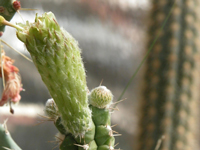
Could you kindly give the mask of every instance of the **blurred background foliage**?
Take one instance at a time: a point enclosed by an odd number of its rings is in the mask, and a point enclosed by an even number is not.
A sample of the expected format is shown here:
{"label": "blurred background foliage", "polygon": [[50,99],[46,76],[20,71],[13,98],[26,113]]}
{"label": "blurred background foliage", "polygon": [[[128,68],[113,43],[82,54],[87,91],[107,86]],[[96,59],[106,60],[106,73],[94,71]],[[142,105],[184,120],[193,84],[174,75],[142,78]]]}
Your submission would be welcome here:
{"label": "blurred background foliage", "polygon": [[[23,19],[33,22],[36,12],[42,14],[43,12],[52,11],[55,15],[59,24],[76,38],[82,51],[83,60],[87,71],[87,77],[88,87],[90,90],[100,84],[103,78],[103,84],[113,92],[114,100],[118,98],[129,80],[141,61],[146,47],[147,40],[146,36],[148,21],[148,15],[151,7],[149,0],[62,0],[20,0],[21,4],[23,8],[35,8],[39,11],[20,11]],[[10,115],[8,107],[0,108],[0,122],[8,118],[8,128],[15,140],[22,149],[35,150],[52,149],[58,144],[47,141],[55,141],[54,137],[57,131],[52,122],[46,122],[36,126],[41,119],[38,114],[43,114],[43,107],[46,101],[50,96],[39,75],[34,65],[28,61],[4,46],[7,55],[15,60],[15,65],[19,68],[22,79],[23,87],[26,91],[21,93],[22,98],[20,104],[14,107],[15,111],[15,115]],[[120,143],[116,148],[120,148],[124,150],[131,150],[135,148],[136,142],[137,125],[139,94],[141,87],[142,69],[137,75],[123,97],[128,99],[118,105],[119,111],[115,111],[112,116],[112,124],[119,124],[113,129],[123,135],[116,138],[116,143]],[[15,36],[15,30],[7,26],[2,39],[18,50],[28,55],[24,46]],[[24,22],[18,14],[16,14],[11,22]]]}

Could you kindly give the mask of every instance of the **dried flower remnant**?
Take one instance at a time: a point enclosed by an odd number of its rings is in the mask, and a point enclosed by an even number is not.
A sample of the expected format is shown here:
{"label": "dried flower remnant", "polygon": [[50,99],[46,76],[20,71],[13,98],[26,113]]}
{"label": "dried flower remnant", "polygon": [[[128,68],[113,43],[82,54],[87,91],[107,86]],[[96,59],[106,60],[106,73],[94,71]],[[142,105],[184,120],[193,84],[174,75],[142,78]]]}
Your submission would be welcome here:
{"label": "dried flower remnant", "polygon": [[18,73],[19,72],[18,68],[13,65],[14,61],[15,60],[13,60],[7,56],[6,56],[4,51],[2,51],[1,57],[2,61],[1,59],[2,62],[0,66],[1,70],[0,71],[0,77],[2,77],[2,68],[3,66],[3,71],[5,79],[5,85],[1,100],[0,101],[0,106],[2,106],[10,100],[11,102],[15,103],[19,102],[21,98],[20,93],[23,89],[22,88],[21,79]]}
{"label": "dried flower remnant", "polygon": [[21,5],[19,1],[14,1],[13,3],[13,7],[17,12],[21,7]]}

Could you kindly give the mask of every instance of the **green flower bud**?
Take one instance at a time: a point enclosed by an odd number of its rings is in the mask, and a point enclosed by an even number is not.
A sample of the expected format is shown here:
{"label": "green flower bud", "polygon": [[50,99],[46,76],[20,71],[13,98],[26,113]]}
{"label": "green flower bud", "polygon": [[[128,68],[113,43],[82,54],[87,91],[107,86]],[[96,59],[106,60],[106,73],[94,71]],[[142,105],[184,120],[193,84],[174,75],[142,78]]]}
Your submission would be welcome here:
{"label": "green flower bud", "polygon": [[113,95],[112,95],[111,91],[104,86],[101,86],[94,88],[91,92],[89,96],[89,103],[93,106],[100,108],[104,108],[109,107],[109,106],[111,103],[113,99]]}
{"label": "green flower bud", "polygon": [[52,119],[55,120],[59,117],[59,114],[58,109],[53,99],[51,98],[52,99],[48,99],[45,105],[45,109],[44,110],[46,115]]}

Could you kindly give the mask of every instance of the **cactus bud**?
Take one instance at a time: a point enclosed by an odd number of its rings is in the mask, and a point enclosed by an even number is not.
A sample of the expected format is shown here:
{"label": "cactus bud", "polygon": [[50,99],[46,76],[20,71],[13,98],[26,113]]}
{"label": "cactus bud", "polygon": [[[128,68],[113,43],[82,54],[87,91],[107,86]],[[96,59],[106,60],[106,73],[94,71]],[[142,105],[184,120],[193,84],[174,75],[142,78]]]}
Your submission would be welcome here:
{"label": "cactus bud", "polygon": [[112,95],[111,91],[104,86],[100,86],[98,87],[93,89],[90,94],[89,97],[89,103],[93,106],[100,108],[104,108],[108,107],[111,103],[113,99],[113,95]]}
{"label": "cactus bud", "polygon": [[45,105],[45,109],[44,110],[46,115],[50,117],[51,119],[56,120],[59,116],[58,109],[53,99],[51,98],[52,99],[48,99]]}

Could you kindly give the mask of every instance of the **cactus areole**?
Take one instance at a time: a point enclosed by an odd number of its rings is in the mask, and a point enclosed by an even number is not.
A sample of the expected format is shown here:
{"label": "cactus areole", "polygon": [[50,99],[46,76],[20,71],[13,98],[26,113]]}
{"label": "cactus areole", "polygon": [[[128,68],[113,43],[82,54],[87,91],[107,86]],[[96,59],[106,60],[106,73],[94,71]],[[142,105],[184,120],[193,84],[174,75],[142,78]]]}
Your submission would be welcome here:
{"label": "cactus areole", "polygon": [[81,52],[79,48],[77,43],[72,36],[59,26],[53,13],[49,12],[39,17],[36,14],[35,23],[17,24],[25,29],[18,29],[17,34],[18,38],[26,45],[27,49],[30,53],[34,63],[36,66],[41,76],[57,106],[62,119],[62,123],[67,130],[75,136],[84,136],[85,132],[89,130],[92,125],[91,112],[88,106],[86,78],[85,71],[80,53]]}

